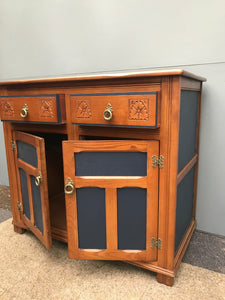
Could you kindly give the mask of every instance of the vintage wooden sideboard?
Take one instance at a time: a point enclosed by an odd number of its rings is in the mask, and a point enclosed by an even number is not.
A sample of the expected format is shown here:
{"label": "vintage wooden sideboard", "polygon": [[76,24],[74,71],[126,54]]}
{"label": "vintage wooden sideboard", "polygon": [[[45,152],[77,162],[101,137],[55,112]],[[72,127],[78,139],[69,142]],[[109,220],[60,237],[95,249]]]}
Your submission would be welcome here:
{"label": "vintage wooden sideboard", "polygon": [[47,248],[51,248],[52,238],[60,240],[68,243],[68,251],[70,259],[112,260],[122,260],[157,273],[157,281],[172,286],[175,275],[196,226],[195,214],[196,204],[200,114],[202,83],[206,79],[182,70],[174,70],[111,74],[65,78],[22,80],[0,82],[0,116],[3,121],[12,207],[14,231],[22,233],[27,229],[33,232]]}

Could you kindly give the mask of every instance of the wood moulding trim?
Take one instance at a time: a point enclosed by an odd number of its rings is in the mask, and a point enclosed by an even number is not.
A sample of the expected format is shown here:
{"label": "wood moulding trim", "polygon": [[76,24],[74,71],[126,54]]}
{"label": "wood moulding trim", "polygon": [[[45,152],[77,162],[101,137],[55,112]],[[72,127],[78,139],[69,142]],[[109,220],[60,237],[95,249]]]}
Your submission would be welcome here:
{"label": "wood moulding trim", "polygon": [[196,154],[185,166],[178,174],[177,177],[177,185],[179,184],[188,173],[194,166],[198,161],[198,154]]}
{"label": "wood moulding trim", "polygon": [[171,277],[175,277],[175,272],[171,270],[165,269],[156,265],[154,265],[150,263],[140,262],[136,261],[132,262],[134,261],[125,261],[125,262],[142,268],[155,272]]}
{"label": "wood moulding trim", "polygon": [[197,221],[193,219],[186,233],[180,246],[174,259],[174,272],[176,273],[177,270],[180,264],[186,250],[189,244],[191,238],[196,227]]}

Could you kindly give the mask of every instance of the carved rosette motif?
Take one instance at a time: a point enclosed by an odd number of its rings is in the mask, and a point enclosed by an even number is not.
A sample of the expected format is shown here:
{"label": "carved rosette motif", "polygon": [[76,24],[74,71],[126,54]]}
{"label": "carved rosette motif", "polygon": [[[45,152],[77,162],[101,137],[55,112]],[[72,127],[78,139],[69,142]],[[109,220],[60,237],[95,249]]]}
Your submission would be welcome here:
{"label": "carved rosette motif", "polygon": [[53,118],[54,115],[53,110],[53,105],[52,100],[43,100],[41,101],[40,110],[40,117],[46,118],[48,117]]}
{"label": "carved rosette motif", "polygon": [[91,105],[91,101],[89,100],[81,100],[83,101],[78,101],[76,113],[77,118],[87,118],[85,119],[90,118],[88,119],[92,118]]}
{"label": "carved rosette motif", "polygon": [[147,99],[130,99],[129,102],[129,119],[132,120],[146,120],[146,122],[149,118],[149,100]]}
{"label": "carved rosette motif", "polygon": [[8,116],[13,116],[14,114],[14,110],[13,105],[10,101],[6,100],[2,100],[1,103],[1,109],[3,113],[3,115]]}

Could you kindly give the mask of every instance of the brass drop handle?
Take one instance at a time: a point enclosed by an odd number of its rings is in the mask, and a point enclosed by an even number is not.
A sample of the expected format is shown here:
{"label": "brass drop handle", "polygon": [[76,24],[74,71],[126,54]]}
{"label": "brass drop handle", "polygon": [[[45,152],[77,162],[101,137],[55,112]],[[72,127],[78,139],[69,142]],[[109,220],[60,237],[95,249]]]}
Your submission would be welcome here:
{"label": "brass drop handle", "polygon": [[110,103],[108,103],[106,110],[103,112],[103,116],[104,120],[108,121],[112,119],[113,115],[113,111],[112,107]]}
{"label": "brass drop handle", "polygon": [[38,186],[39,187],[41,183],[42,179],[41,173],[39,173],[39,175],[35,178],[35,182],[36,186]]}
{"label": "brass drop handle", "polygon": [[20,115],[22,118],[26,118],[28,115],[28,108],[27,104],[24,104],[23,108],[21,110]]}
{"label": "brass drop handle", "polygon": [[67,195],[73,194],[74,190],[74,185],[72,180],[70,179],[72,178],[68,178],[66,182],[66,184],[64,190],[65,194],[69,194]]}

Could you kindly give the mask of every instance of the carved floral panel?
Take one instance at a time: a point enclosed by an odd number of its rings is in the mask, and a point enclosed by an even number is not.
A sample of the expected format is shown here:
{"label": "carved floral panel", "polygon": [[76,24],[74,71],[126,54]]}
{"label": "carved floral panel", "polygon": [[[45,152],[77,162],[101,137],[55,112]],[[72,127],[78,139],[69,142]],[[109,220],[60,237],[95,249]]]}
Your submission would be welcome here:
{"label": "carved floral panel", "polygon": [[77,101],[77,105],[76,114],[77,118],[90,118],[88,119],[92,118],[91,105],[91,100],[80,100],[82,101]]}
{"label": "carved floral panel", "polygon": [[1,108],[3,115],[8,116],[14,116],[14,112],[13,103],[12,105],[11,101],[7,100],[2,100],[1,103]]}
{"label": "carved floral panel", "polygon": [[132,120],[148,120],[149,118],[149,100],[147,99],[129,99],[129,119]]}
{"label": "carved floral panel", "polygon": [[40,117],[46,118],[48,117],[52,118],[54,117],[54,113],[53,104],[52,100],[43,100],[41,101],[40,110]]}

